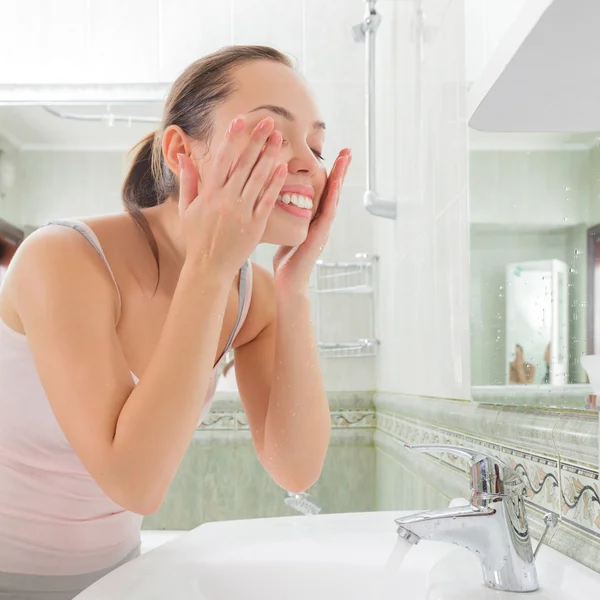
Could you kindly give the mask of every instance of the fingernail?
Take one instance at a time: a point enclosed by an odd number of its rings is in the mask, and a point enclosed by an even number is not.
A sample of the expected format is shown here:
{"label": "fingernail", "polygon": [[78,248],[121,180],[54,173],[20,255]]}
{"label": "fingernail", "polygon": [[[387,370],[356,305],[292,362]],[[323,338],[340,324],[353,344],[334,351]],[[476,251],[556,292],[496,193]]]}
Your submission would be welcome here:
{"label": "fingernail", "polygon": [[274,125],[272,118],[268,117],[262,121],[259,126],[259,130],[264,131],[270,130]]}
{"label": "fingernail", "polygon": [[233,132],[231,131],[239,132],[243,130],[245,125],[245,120],[243,115],[238,115],[231,123],[228,129],[228,133]]}
{"label": "fingernail", "polygon": [[280,146],[282,142],[282,138],[281,134],[277,131],[274,131],[269,138],[269,144],[278,147]]}
{"label": "fingernail", "polygon": [[277,168],[277,175],[279,176],[283,176],[287,173],[288,169],[288,167],[287,163],[281,163]]}
{"label": "fingernail", "polygon": [[178,153],[177,156],[180,170],[183,170],[184,165],[183,160],[183,158],[185,155],[181,153]]}

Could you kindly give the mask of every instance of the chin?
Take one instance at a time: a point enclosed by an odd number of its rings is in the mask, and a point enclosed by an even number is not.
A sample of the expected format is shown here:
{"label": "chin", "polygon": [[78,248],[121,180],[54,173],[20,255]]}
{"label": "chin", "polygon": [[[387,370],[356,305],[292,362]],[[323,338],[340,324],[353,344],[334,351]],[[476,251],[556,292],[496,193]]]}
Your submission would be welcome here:
{"label": "chin", "polygon": [[270,219],[268,223],[261,241],[264,243],[282,246],[297,246],[303,243],[307,236],[309,223],[304,224],[299,222],[296,226],[285,223],[275,222],[275,219]]}

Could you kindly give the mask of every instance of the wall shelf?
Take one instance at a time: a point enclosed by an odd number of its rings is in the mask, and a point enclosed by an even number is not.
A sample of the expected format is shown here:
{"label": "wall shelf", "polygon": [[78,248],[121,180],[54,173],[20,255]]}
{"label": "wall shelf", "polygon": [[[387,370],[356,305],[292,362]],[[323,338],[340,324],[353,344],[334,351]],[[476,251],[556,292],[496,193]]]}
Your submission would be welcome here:
{"label": "wall shelf", "polygon": [[321,355],[330,358],[357,358],[374,357],[378,354],[379,341],[372,339],[365,339],[348,342],[331,343],[325,342],[319,342],[318,345]]}
{"label": "wall shelf", "polygon": [[[357,254],[354,261],[335,262],[321,261],[316,262],[314,277],[314,289],[316,296],[316,323],[319,351],[321,356],[325,358],[357,358],[374,357],[378,354],[379,342],[375,336],[375,322],[376,266],[379,258],[375,255],[363,254]],[[355,339],[348,340],[322,341],[323,320],[321,314],[323,307],[324,297],[333,295],[363,296],[368,300],[366,305],[368,325],[368,331]],[[331,318],[328,314],[328,324],[332,323]],[[354,323],[349,323],[350,328]],[[365,306],[363,302],[361,309]],[[359,316],[356,321],[360,320]]]}

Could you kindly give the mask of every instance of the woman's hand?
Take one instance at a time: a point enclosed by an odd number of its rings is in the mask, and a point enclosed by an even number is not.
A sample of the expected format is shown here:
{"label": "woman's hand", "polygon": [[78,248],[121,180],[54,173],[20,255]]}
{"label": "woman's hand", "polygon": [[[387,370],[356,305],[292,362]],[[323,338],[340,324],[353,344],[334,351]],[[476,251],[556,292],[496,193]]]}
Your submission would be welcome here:
{"label": "woman's hand", "polygon": [[328,239],[329,233],[336,214],[340,196],[340,192],[347,170],[352,158],[350,149],[344,149],[339,154],[329,175],[317,212],[310,225],[306,240],[297,247],[281,246],[275,254],[273,261],[276,285],[292,291],[302,291],[306,289],[312,270]]}
{"label": "woman's hand", "polygon": [[260,241],[273,208],[287,175],[287,164],[278,159],[283,136],[275,130],[273,119],[269,117],[261,121],[253,131],[249,141],[235,162],[239,149],[236,143],[243,134],[246,125],[244,116],[238,116],[231,124],[210,168],[205,181],[201,183],[195,166],[191,158],[184,154],[180,154],[180,187],[179,210],[186,249],[186,263],[200,264],[205,268],[214,268],[227,277],[233,278],[252,253]]}

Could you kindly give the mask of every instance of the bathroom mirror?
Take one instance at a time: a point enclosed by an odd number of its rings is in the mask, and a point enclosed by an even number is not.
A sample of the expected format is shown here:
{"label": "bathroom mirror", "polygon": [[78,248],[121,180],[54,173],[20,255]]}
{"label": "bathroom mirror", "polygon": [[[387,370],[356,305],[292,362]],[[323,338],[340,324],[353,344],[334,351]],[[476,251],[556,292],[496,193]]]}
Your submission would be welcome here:
{"label": "bathroom mirror", "polygon": [[470,130],[469,168],[471,276],[470,280],[471,320],[471,375],[473,400],[487,402],[584,408],[590,390],[586,373],[580,364],[581,356],[593,352],[600,342],[595,332],[592,309],[600,300],[595,292],[597,237],[600,230],[600,149],[596,134],[493,134]]}

